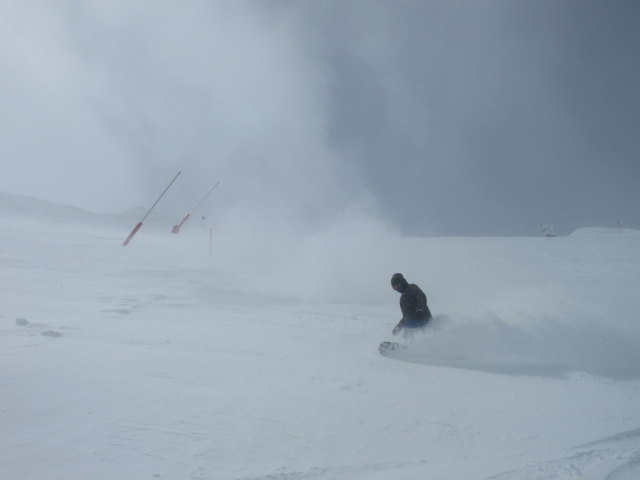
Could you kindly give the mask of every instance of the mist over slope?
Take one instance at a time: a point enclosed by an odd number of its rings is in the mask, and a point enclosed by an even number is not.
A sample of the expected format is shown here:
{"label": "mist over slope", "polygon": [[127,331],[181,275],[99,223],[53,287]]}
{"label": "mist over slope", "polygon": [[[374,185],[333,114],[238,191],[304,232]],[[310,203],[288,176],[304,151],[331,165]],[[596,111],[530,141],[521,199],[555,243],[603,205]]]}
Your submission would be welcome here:
{"label": "mist over slope", "polygon": [[328,301],[365,302],[386,307],[391,319],[400,319],[396,305],[397,297],[389,288],[389,276],[397,270],[426,291],[432,313],[440,316],[425,337],[413,340],[415,350],[427,353],[416,359],[420,362],[509,373],[560,375],[576,370],[618,378],[638,377],[640,373],[640,325],[637,320],[640,301],[635,293],[640,275],[640,232],[631,230],[621,232],[612,229],[593,235],[547,238],[427,238],[415,239],[377,235],[354,237],[336,235],[314,240],[306,248],[304,257],[287,268],[288,275],[278,277],[277,285],[292,285],[288,290],[304,297]]}
{"label": "mist over slope", "polygon": [[75,206],[57,204],[33,197],[9,194],[0,192],[0,215],[4,218],[20,218],[44,221],[58,220],[63,221],[69,221],[79,224],[83,222],[94,223],[115,224],[129,222],[142,218],[146,210],[142,206],[117,214],[104,214],[92,212]]}
{"label": "mist over slope", "polygon": [[[272,225],[254,225],[251,231],[231,222],[221,221],[215,230],[201,226],[196,219],[187,224],[179,236],[170,234],[171,216],[152,216],[129,247],[149,262],[165,262],[192,267],[212,268],[242,282],[250,290],[284,298],[343,305],[368,304],[386,313],[390,328],[399,318],[398,295],[389,288],[389,277],[398,270],[426,291],[431,311],[437,316],[427,335],[412,340],[415,346],[417,362],[511,373],[561,375],[577,370],[620,379],[640,376],[640,325],[636,320],[640,300],[635,293],[640,272],[640,231],[584,228],[567,237],[473,238],[403,238],[361,210],[348,211],[321,230],[302,232],[291,229],[274,230]],[[130,213],[121,216],[94,214],[47,202],[4,194],[0,198],[0,213],[38,224],[44,218],[63,219],[69,232],[91,230],[101,224],[111,236],[117,230],[123,239],[138,218]],[[121,247],[114,241],[113,254]],[[37,228],[47,230],[46,224]]]}

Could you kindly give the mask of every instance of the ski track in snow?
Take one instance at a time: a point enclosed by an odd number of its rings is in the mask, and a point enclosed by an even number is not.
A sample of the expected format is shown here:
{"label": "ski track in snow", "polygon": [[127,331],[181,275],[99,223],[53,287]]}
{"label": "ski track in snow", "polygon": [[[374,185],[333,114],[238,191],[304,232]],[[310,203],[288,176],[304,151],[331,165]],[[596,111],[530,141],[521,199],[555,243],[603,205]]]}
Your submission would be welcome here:
{"label": "ski track in snow", "polygon": [[503,473],[490,477],[486,480],[512,480],[525,478],[538,480],[555,479],[594,479],[617,480],[631,480],[640,478],[640,428],[638,428],[594,441],[587,444],[574,447],[569,455],[551,460],[533,464],[517,470]]}
{"label": "ski track in snow", "polygon": [[[402,239],[402,249],[381,248],[385,256],[377,266],[375,243],[365,259],[368,270],[326,257],[323,266],[329,280],[354,277],[373,291],[350,305],[329,299],[297,298],[269,284],[272,272],[245,273],[227,264],[222,252],[209,264],[207,246],[197,234],[175,236],[145,228],[128,248],[119,246],[130,225],[117,228],[97,220],[87,225],[59,213],[55,221],[34,211],[32,219],[12,216],[0,207],[1,261],[0,372],[4,383],[0,409],[0,478],[42,479],[138,479],[293,480],[470,479],[547,479],[628,480],[640,478],[640,344],[637,291],[640,280],[640,234],[584,231],[563,239]],[[437,319],[425,335],[407,341],[415,357],[401,362],[378,355],[379,341],[395,339],[389,334],[398,317],[397,296],[387,287],[389,273],[405,270],[417,259],[423,264],[409,277],[426,289]],[[321,287],[312,273],[300,268],[293,281]],[[437,278],[420,277],[419,271],[438,272]]]}
{"label": "ski track in snow", "polygon": [[258,476],[244,477],[237,478],[237,480],[294,480],[317,479],[328,479],[343,480],[359,478],[366,478],[372,475],[379,475],[383,474],[392,476],[398,469],[420,465],[427,463],[425,460],[417,462],[396,463],[392,462],[384,464],[357,465],[338,467],[313,467],[308,470],[303,472],[289,471],[284,467],[277,470],[273,473]]}

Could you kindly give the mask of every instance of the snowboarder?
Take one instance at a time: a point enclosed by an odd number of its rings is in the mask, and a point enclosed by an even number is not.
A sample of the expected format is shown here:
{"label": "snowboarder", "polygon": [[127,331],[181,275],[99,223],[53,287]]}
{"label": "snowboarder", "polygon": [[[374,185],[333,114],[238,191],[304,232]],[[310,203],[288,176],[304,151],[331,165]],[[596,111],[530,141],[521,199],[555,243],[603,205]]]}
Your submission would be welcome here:
{"label": "snowboarder", "polygon": [[427,305],[427,299],[425,294],[417,285],[408,283],[401,273],[397,273],[392,276],[391,281],[392,288],[401,293],[400,302],[400,306],[403,317],[393,330],[393,335],[397,335],[401,330],[405,329],[405,335],[415,331],[414,329],[422,328],[427,324],[432,317],[431,313]]}

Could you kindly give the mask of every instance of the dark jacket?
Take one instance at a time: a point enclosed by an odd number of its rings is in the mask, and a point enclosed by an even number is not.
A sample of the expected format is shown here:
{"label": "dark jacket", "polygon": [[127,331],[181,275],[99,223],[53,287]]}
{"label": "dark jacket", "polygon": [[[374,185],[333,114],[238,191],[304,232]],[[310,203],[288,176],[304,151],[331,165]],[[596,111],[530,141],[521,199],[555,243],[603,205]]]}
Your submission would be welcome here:
{"label": "dark jacket", "polygon": [[400,302],[400,306],[403,317],[393,330],[394,335],[405,327],[411,328],[422,327],[432,318],[431,313],[427,305],[427,298],[423,291],[415,284],[409,284],[401,273],[395,273],[391,279],[391,284],[394,289],[401,293]]}
{"label": "dark jacket", "polygon": [[423,291],[415,284],[408,284],[406,288],[402,293],[400,299],[400,306],[403,317],[401,321],[403,327],[414,327],[423,326],[432,316],[427,304],[427,298]]}

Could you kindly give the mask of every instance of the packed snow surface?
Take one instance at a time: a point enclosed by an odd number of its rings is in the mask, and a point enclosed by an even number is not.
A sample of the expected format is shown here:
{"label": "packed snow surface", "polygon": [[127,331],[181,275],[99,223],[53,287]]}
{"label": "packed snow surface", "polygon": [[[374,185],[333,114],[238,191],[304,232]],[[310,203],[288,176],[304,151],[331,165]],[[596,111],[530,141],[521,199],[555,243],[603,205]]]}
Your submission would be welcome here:
{"label": "packed snow surface", "polygon": [[[640,231],[590,229],[562,238],[401,238],[386,234],[362,219],[343,218],[336,227],[291,240],[241,234],[236,225],[218,225],[214,232],[194,221],[175,236],[169,230],[179,219],[150,218],[127,248],[121,245],[138,218],[134,213],[110,217],[8,195],[0,195],[0,375],[0,479],[218,479],[222,480],[495,479],[585,479],[632,480],[640,477]],[[398,271],[424,289],[436,318],[424,334],[405,340],[390,335],[399,318],[398,298],[388,281]],[[406,342],[410,355],[401,361],[380,356],[377,345],[385,339]]]}

